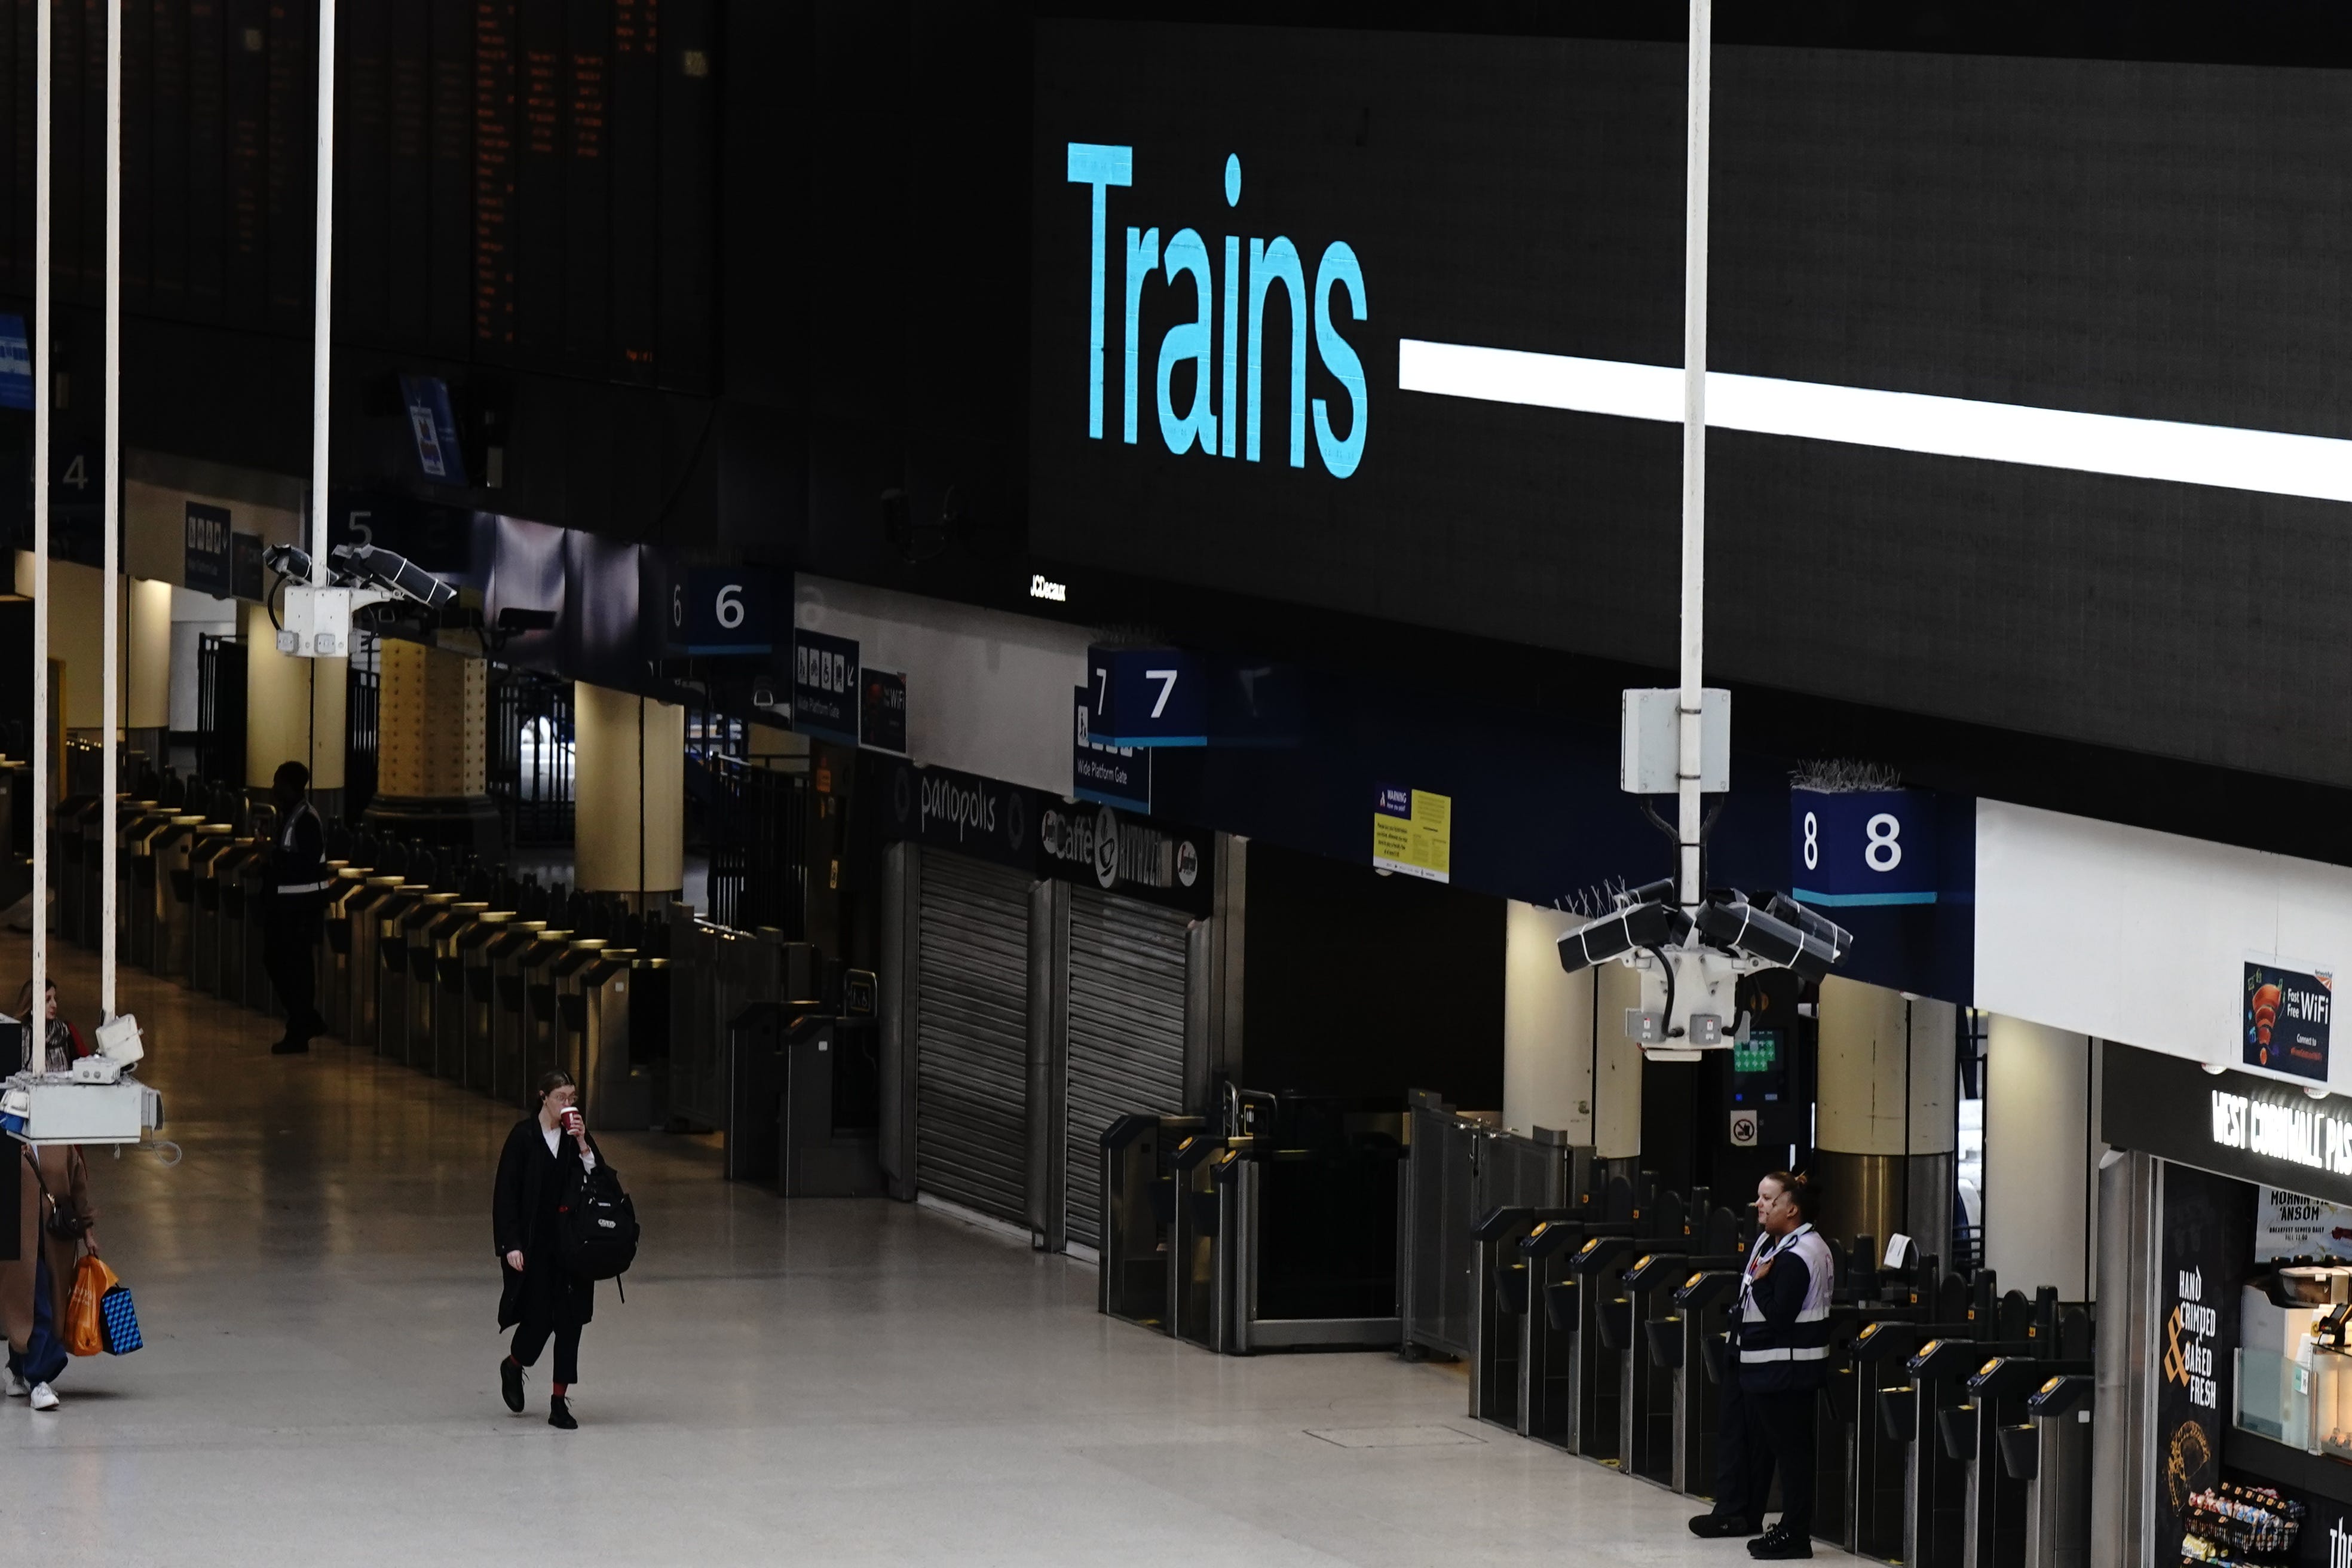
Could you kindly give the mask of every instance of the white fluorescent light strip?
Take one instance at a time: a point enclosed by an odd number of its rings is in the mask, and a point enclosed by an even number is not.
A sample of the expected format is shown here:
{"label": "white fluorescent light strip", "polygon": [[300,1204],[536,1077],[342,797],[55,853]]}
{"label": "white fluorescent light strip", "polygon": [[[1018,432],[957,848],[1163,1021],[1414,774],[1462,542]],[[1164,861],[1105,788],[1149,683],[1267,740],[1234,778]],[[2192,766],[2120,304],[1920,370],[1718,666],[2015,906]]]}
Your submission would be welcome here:
{"label": "white fluorescent light strip", "polygon": [[[1706,423],[1717,427],[1900,450],[2352,502],[2352,440],[2088,413],[1712,372],[1706,375]],[[1404,339],[1399,344],[1400,390],[1664,422],[1682,420],[1681,368]]]}

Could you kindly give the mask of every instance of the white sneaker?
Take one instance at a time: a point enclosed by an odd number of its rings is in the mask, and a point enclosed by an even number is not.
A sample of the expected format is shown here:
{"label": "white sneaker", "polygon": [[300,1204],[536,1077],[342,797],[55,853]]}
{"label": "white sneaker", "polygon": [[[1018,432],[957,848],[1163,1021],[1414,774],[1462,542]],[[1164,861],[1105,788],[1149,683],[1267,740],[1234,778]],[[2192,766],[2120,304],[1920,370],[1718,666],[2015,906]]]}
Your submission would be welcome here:
{"label": "white sneaker", "polygon": [[13,1369],[6,1372],[5,1389],[5,1397],[23,1398],[27,1396],[31,1386]]}
{"label": "white sneaker", "polygon": [[29,1394],[31,1409],[37,1411],[49,1411],[58,1409],[62,1402],[47,1383],[38,1383],[32,1385]]}

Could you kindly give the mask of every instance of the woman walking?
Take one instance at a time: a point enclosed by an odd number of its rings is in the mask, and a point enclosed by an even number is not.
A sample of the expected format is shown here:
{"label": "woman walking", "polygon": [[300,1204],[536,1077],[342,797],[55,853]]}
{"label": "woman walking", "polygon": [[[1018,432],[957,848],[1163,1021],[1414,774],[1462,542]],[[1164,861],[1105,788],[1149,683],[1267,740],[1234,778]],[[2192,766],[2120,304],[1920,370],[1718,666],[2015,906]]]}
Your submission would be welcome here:
{"label": "woman walking", "polygon": [[552,1337],[556,1346],[549,1425],[567,1431],[578,1426],[567,1403],[570,1387],[578,1378],[577,1353],[583,1328],[593,1317],[593,1284],[565,1269],[559,1249],[559,1215],[601,1158],[577,1106],[578,1090],[571,1076],[557,1068],[538,1081],[539,1112],[520,1121],[510,1132],[501,1156],[493,1194],[494,1244],[500,1259],[503,1285],[498,1326],[514,1329],[510,1351],[499,1366],[506,1406],[519,1414],[524,1409],[523,1375]]}

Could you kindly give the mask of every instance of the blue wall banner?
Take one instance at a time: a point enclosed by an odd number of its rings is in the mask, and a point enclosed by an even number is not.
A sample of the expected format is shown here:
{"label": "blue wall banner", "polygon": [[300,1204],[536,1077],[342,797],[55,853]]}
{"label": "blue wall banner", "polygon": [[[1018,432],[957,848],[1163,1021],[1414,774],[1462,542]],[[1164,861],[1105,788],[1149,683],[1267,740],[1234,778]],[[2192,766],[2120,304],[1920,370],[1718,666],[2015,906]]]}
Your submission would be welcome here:
{"label": "blue wall banner", "polygon": [[859,691],[860,650],[858,641],[805,630],[795,630],[793,728],[798,732],[853,746],[859,744]]}
{"label": "blue wall banner", "polygon": [[2293,1074],[2324,1083],[2327,1080],[2332,997],[2332,973],[2288,967],[2273,959],[2250,959],[2243,964],[2242,1064]]}

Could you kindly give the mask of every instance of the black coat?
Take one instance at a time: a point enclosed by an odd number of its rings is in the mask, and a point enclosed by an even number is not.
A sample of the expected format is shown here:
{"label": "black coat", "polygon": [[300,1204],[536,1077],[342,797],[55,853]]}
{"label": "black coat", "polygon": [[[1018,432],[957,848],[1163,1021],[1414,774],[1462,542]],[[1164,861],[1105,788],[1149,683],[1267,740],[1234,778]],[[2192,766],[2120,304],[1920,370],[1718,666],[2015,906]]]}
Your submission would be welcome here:
{"label": "black coat", "polygon": [[[580,1190],[586,1174],[575,1143],[568,1134],[560,1134],[557,1152],[551,1155],[536,1115],[522,1119],[510,1132],[499,1160],[493,1199],[494,1244],[503,1279],[498,1322],[501,1330],[529,1320],[556,1328],[583,1326],[593,1318],[593,1281],[576,1278],[562,1266],[558,1236],[559,1209]],[[520,1250],[525,1257],[525,1269],[518,1273],[504,1261],[507,1253]],[[591,1134],[587,1142],[601,1165],[604,1156]]]}

